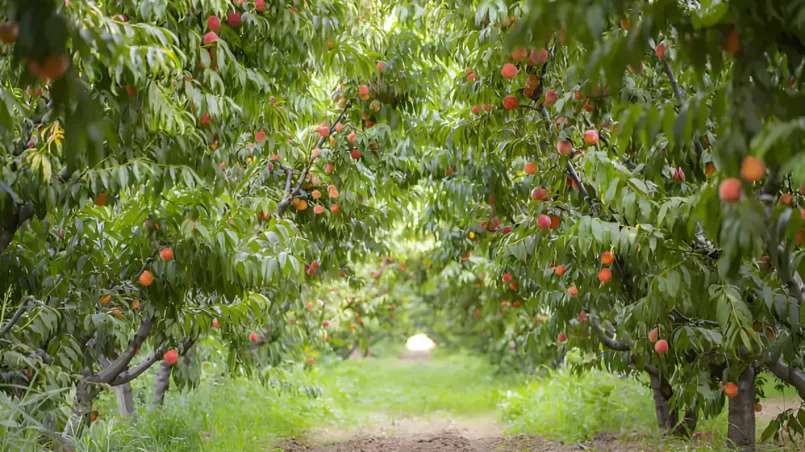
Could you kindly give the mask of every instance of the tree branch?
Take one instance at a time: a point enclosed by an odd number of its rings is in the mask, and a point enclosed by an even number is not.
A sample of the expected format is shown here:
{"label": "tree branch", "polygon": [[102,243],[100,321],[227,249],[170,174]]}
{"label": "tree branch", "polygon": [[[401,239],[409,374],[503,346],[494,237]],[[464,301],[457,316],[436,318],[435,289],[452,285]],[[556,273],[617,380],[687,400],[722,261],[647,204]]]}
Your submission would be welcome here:
{"label": "tree branch", "polygon": [[142,344],[148,336],[152,327],[152,319],[146,316],[143,320],[138,330],[126,350],[122,353],[108,366],[96,374],[87,378],[87,382],[100,383],[110,383],[124,371],[139,350]]}
{"label": "tree branch", "polygon": [[129,382],[135,379],[150,368],[154,364],[162,359],[164,355],[164,350],[162,346],[159,349],[152,353],[143,361],[129,369],[121,373],[110,382],[110,386],[118,386]]}
{"label": "tree branch", "polygon": [[292,178],[293,174],[293,170],[289,168],[285,167],[284,168],[284,169],[287,175],[286,182],[285,190],[286,194],[290,194],[291,190]]}
{"label": "tree branch", "polygon": [[[609,141],[599,130],[599,138],[602,143],[606,146],[611,147],[617,154],[617,149],[614,145],[610,145]],[[622,161],[630,170],[633,170],[638,166],[624,156],[620,156]],[[593,123],[586,116],[582,116],[584,119],[588,127],[592,127]]]}
{"label": "tree branch", "polygon": [[697,320],[687,317],[678,309],[674,308],[672,311],[674,315],[687,322],[692,324],[701,326],[705,325],[710,326],[719,326],[719,323],[714,321],[701,319]]}
{"label": "tree branch", "polygon": [[[780,358],[775,362],[768,362],[766,366],[774,375],[790,385],[794,386],[801,398],[805,399],[805,372],[799,369],[785,363]],[[771,353],[769,352],[766,356],[769,361],[771,361]]]}
{"label": "tree branch", "polygon": [[[281,216],[288,208],[292,199],[297,195],[298,195],[305,180],[313,164],[317,158],[317,156],[311,153],[310,159],[300,176],[296,185],[292,192],[290,189],[290,177],[292,173],[289,173],[289,177],[286,183],[286,190],[287,196],[278,205],[278,216]],[[335,130],[337,125],[343,120],[349,107],[351,106],[352,100],[349,100],[344,107],[335,122],[333,122],[329,130],[329,135],[332,135]],[[316,148],[321,148],[325,140],[325,137],[321,136],[318,142]]]}
{"label": "tree branch", "polygon": [[663,67],[663,71],[666,75],[669,80],[670,84],[671,84],[674,95],[678,102],[682,103],[682,95],[677,82],[670,67],[669,63],[665,60],[661,60],[662,65]]}
{"label": "tree branch", "polygon": [[618,341],[608,336],[606,332],[595,315],[591,315],[592,323],[602,343],[607,347],[613,350],[626,352],[631,351],[633,344],[628,340]]}
{"label": "tree branch", "polygon": [[[674,76],[670,66],[666,60],[662,60],[663,71],[666,75],[672,87],[673,92],[675,97],[680,104],[683,102],[682,95],[677,81]],[[694,141],[698,158],[696,163],[698,168],[699,160],[704,150],[701,144],[697,138]]]}
{"label": "tree branch", "polygon": [[[165,347],[161,346],[147,357],[146,359],[133,367],[119,374],[110,384],[110,386],[118,386],[129,382],[135,379],[150,368],[157,362],[163,359],[165,351]],[[192,347],[198,338],[199,337],[187,337],[179,344],[183,356]]]}
{"label": "tree branch", "polygon": [[0,338],[4,337],[12,328],[16,323],[22,315],[28,308],[29,302],[33,300],[33,297],[25,296],[20,306],[14,315],[10,318],[8,323],[0,329]]}

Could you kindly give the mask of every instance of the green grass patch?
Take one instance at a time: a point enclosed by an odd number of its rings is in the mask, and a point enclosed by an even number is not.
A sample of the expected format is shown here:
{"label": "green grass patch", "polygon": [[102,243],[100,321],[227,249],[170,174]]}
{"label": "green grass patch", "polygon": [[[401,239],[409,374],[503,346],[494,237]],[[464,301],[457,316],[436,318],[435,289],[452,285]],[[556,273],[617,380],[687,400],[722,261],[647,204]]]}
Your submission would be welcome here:
{"label": "green grass patch", "polygon": [[525,380],[521,377],[496,374],[496,369],[484,359],[463,354],[455,354],[444,356],[437,356],[433,361],[426,362],[389,358],[364,361],[347,361],[321,372],[320,382],[323,386],[325,395],[343,410],[348,422],[363,422],[372,414],[386,414],[392,416],[421,416],[435,413],[453,415],[472,416],[493,412],[506,391],[521,384]]}
{"label": "green grass patch", "polygon": [[[270,450],[270,446],[288,437],[298,437],[313,429],[325,427],[347,430],[380,420],[386,422],[390,419],[444,417],[481,419],[485,422],[499,421],[509,433],[529,433],[564,442],[585,441],[602,432],[643,435],[648,447],[664,450],[685,450],[692,446],[690,442],[662,440],[657,427],[651,392],[645,383],[604,372],[588,372],[578,375],[563,368],[544,377],[529,377],[502,373],[484,358],[465,354],[437,354],[428,362],[385,358],[341,362],[322,360],[311,373],[304,373],[301,366],[273,370],[274,376],[287,383],[282,389],[242,377],[225,376],[216,364],[209,364],[198,388],[190,391],[170,390],[161,411],[149,410],[153,379],[150,373],[134,382],[135,403],[138,408],[134,419],[118,418],[113,392],[105,392],[98,403],[100,418],[76,444],[75,451],[154,451],[165,452]],[[0,437],[0,450],[39,451],[35,439],[41,426],[31,424],[19,429],[8,429]],[[707,432],[711,441],[695,444],[697,448],[721,450],[726,441],[727,419],[726,412],[714,419],[700,420],[697,431]],[[300,385],[318,386],[319,397],[308,397]],[[774,382],[770,377],[765,384],[767,397],[775,397]],[[759,420],[758,427],[761,432],[768,422]],[[298,390],[289,391],[288,382]]]}
{"label": "green grass patch", "polygon": [[[150,412],[144,406],[138,410],[136,420],[122,419],[113,415],[93,424],[88,435],[83,436],[78,450],[91,451],[164,451],[177,452],[207,450],[212,451],[230,451],[265,450],[281,439],[301,435],[308,429],[327,423],[339,412],[327,398],[313,399],[306,396],[278,392],[266,387],[255,381],[243,378],[206,380],[196,390],[185,393],[171,392],[167,394],[164,407],[159,412]],[[111,405],[104,404],[109,410],[114,409],[113,400]]]}
{"label": "green grass patch", "polygon": [[607,373],[595,371],[577,375],[562,369],[510,392],[500,404],[502,415],[511,433],[530,433],[561,441],[583,441],[601,432],[613,432],[647,434],[654,434],[658,431],[650,390],[633,379],[620,377]]}

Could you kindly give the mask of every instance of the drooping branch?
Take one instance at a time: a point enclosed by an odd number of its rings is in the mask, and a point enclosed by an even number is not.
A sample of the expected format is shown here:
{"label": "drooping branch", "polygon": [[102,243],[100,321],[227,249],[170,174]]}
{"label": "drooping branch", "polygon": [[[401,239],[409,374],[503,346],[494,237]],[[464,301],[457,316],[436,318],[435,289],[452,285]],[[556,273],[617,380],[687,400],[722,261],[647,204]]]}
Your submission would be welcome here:
{"label": "drooping branch", "polygon": [[[0,338],[2,338],[9,332],[24,313],[28,309],[29,305],[33,298],[28,296],[23,298],[22,302],[18,309],[15,313],[9,320],[7,324],[0,329]],[[2,252],[0,249],[0,253]]]}
{"label": "drooping branch", "polygon": [[[288,179],[286,182],[286,198],[281,201],[278,205],[278,216],[281,216],[288,208],[293,198],[298,195],[305,180],[313,164],[318,157],[316,154],[311,153],[311,157],[303,171],[300,175],[296,186],[292,191],[289,189],[292,172],[288,174]],[[329,135],[333,134],[337,126],[344,118],[348,109],[352,105],[352,100],[348,100],[335,122],[332,123],[329,130]],[[325,137],[321,136],[315,148],[320,148],[324,145]]]}

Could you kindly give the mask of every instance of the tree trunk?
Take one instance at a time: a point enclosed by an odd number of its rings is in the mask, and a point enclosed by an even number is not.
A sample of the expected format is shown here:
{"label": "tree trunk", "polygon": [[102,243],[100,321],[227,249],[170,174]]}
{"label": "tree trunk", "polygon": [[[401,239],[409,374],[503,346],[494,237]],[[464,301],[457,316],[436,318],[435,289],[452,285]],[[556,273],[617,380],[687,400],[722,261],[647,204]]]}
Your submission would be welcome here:
{"label": "tree trunk", "polygon": [[91,416],[92,403],[100,391],[90,387],[86,380],[82,380],[77,387],[75,399],[72,413],[66,424],[62,434],[62,438],[78,438],[84,426],[89,424]]}
{"label": "tree trunk", "polygon": [[153,408],[161,407],[163,404],[165,394],[169,388],[170,384],[170,378],[172,366],[163,360],[159,366],[154,386],[153,404]]}
{"label": "tree trunk", "polygon": [[659,428],[666,431],[671,431],[678,422],[678,412],[670,409],[669,401],[673,394],[671,387],[664,379],[650,374],[651,389],[652,388],[656,414]]}
{"label": "tree trunk", "polygon": [[679,420],[679,409],[670,409],[670,400],[673,395],[673,390],[665,379],[653,375],[649,375],[655,404],[655,411],[657,418],[659,429],[677,436],[689,437],[694,432],[697,422],[697,417],[695,411],[690,409],[686,410],[684,418],[681,423]]}
{"label": "tree trunk", "polygon": [[677,436],[690,438],[695,431],[697,424],[697,414],[695,410],[688,408],[690,409],[686,409],[684,418],[674,429],[672,433]]}
{"label": "tree trunk", "polygon": [[754,410],[755,398],[755,372],[753,366],[748,366],[739,377],[737,382],[738,390],[738,394],[729,400],[728,435],[730,446],[737,447],[741,450],[750,451],[755,449],[755,414]]}
{"label": "tree trunk", "polygon": [[115,391],[120,417],[128,417],[132,415],[134,411],[134,406],[132,388],[130,382],[112,388]]}

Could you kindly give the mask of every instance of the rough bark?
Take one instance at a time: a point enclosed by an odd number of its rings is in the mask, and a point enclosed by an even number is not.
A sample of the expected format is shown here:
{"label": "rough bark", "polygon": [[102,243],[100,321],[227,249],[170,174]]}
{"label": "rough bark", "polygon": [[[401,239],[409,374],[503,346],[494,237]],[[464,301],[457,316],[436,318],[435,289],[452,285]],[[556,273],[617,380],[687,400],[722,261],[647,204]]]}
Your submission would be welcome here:
{"label": "rough bark", "polygon": [[[86,376],[77,385],[73,411],[62,434],[64,438],[76,437],[80,435],[83,427],[89,423],[90,419],[92,403],[105,385],[112,384],[114,380],[122,374],[131,372],[127,370],[130,363],[151,331],[152,323],[152,318],[145,318],[126,350],[97,373]],[[125,381],[118,381],[116,385],[125,383],[135,377],[130,374],[131,378]],[[145,370],[139,365],[135,367],[141,372]]]}
{"label": "rough bark", "polygon": [[130,382],[112,388],[115,392],[119,413],[121,417],[128,417],[134,414],[134,406],[132,388]]}
{"label": "rough bark", "polygon": [[670,431],[676,424],[678,420],[678,411],[671,411],[669,401],[673,393],[669,385],[664,380],[657,376],[650,375],[650,380],[655,406],[655,412],[657,417],[658,425],[661,430]]}
{"label": "rough bark", "polygon": [[745,451],[750,451],[755,450],[755,413],[754,409],[755,399],[755,371],[752,366],[748,366],[737,380],[738,394],[729,400],[728,431],[728,437],[730,445]]}
{"label": "rough bark", "polygon": [[154,393],[152,403],[152,408],[160,408],[163,404],[165,394],[169,388],[170,384],[170,378],[172,366],[164,361],[162,361],[157,371],[157,374],[154,385]]}
{"label": "rough bark", "polygon": [[671,409],[670,404],[670,400],[673,395],[673,390],[665,379],[655,374],[649,373],[655,406],[655,411],[657,418],[659,428],[675,436],[689,437],[694,432],[697,422],[697,417],[694,410],[686,410],[684,418],[680,422],[678,409]]}

